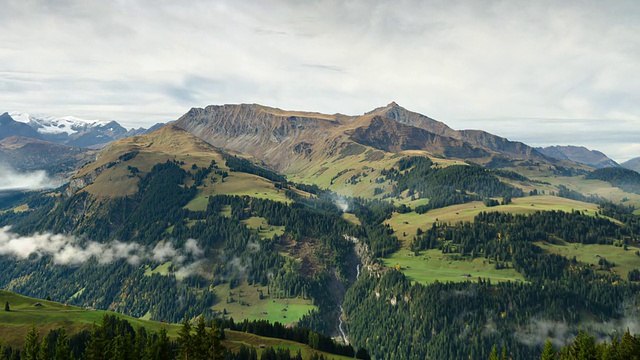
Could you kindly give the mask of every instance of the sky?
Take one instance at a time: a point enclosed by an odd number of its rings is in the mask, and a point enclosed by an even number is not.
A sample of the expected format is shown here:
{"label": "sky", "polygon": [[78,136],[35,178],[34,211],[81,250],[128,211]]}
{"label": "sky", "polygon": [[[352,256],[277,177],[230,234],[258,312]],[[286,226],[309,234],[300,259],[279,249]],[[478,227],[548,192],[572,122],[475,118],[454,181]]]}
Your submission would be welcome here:
{"label": "sky", "polygon": [[620,162],[640,155],[640,1],[516,1],[417,1],[339,0],[279,1],[261,0],[231,1],[120,0],[108,1],[78,0],[0,0],[0,112],[15,111],[115,120],[130,128],[174,120],[193,107],[233,103],[256,103],[286,109],[357,115],[394,101],[404,107],[444,122],[455,129],[480,129],[534,146],[579,145],[602,151]]}

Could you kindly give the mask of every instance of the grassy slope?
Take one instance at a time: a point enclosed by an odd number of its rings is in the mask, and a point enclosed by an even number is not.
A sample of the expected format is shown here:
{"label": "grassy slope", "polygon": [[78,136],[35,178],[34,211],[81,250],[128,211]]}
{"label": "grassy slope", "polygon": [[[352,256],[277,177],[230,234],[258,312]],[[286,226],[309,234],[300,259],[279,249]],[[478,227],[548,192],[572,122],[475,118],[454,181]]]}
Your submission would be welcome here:
{"label": "grassy slope", "polygon": [[630,270],[640,268],[640,257],[634,253],[640,250],[638,247],[630,246],[625,251],[623,248],[610,245],[604,245],[592,244],[588,245],[559,242],[558,244],[544,243],[537,243],[543,250],[563,256],[571,259],[574,255],[578,261],[597,266],[601,256],[609,261],[617,265],[611,269],[626,280]]}
{"label": "grassy slope", "polygon": [[415,235],[418,228],[427,229],[431,227],[434,222],[445,222],[472,221],[477,214],[484,211],[495,211],[511,213],[531,213],[537,211],[560,210],[569,212],[573,210],[578,210],[582,211],[586,214],[594,215],[597,210],[597,205],[548,195],[541,195],[513,199],[512,203],[508,205],[501,205],[488,208],[480,201],[456,205],[438,209],[431,210],[424,214],[419,214],[412,212],[401,214],[395,213],[392,218],[386,221],[395,230],[395,234],[407,245]]}
{"label": "grassy slope", "polygon": [[[218,297],[222,300],[212,307],[221,313],[226,308],[228,318],[231,317],[238,322],[245,319],[254,320],[267,320],[271,322],[279,322],[285,324],[292,324],[300,320],[300,318],[316,308],[311,301],[297,298],[283,299],[272,298],[268,296],[267,287],[253,286],[244,283],[238,287],[231,290],[229,288],[229,284],[220,284],[214,288]],[[262,290],[264,298],[260,300],[258,290]],[[231,298],[235,301],[226,303]]]}
{"label": "grassy slope", "polygon": [[[128,321],[134,327],[142,326],[153,331],[159,331],[163,326],[167,329],[170,336],[175,337],[180,326],[151,321],[147,321],[106,311],[96,310],[87,310],[50,301],[34,299],[6,291],[0,290],[0,302],[3,306],[8,300],[11,308],[10,312],[3,312],[0,316],[0,337],[5,344],[22,345],[26,332],[34,325],[41,335],[64,324],[70,333],[76,333],[85,329],[90,329],[93,323],[99,324],[105,314],[112,314]],[[41,303],[41,307],[33,306],[37,302]]]}
{"label": "grassy slope", "polygon": [[285,226],[279,226],[269,225],[266,219],[262,217],[251,217],[240,222],[244,223],[248,228],[255,230],[262,239],[271,239],[275,236],[279,236],[283,234],[285,230]]}
{"label": "grassy slope", "polygon": [[479,258],[471,260],[451,260],[451,256],[434,249],[420,252],[420,256],[416,256],[411,252],[404,249],[383,260],[385,264],[390,267],[395,267],[399,264],[402,270],[409,280],[425,284],[431,283],[437,280],[441,282],[448,282],[477,281],[478,277],[485,279],[489,278],[492,282],[524,280],[524,278],[513,269],[508,269],[496,270],[493,263],[485,259]]}
{"label": "grassy slope", "polygon": [[[104,314],[115,315],[128,321],[134,328],[141,326],[156,332],[163,328],[167,329],[170,337],[175,338],[181,325],[142,320],[110,312],[95,310],[85,310],[77,307],[69,306],[55,302],[31,298],[6,291],[0,290],[0,301],[3,306],[8,301],[11,307],[11,312],[1,311],[0,316],[0,339],[3,344],[18,347],[23,347],[25,334],[34,325],[42,337],[50,330],[58,328],[64,324],[69,332],[73,334],[86,329],[90,329],[93,323],[99,324]],[[316,352],[306,345],[286,340],[264,337],[237,331],[225,330],[226,340],[222,343],[231,351],[239,349],[241,345],[250,346],[258,348],[262,344],[268,347],[288,348],[294,355],[299,349],[305,358]],[[346,359],[348,358],[319,352],[331,359]],[[41,307],[33,306],[39,302]]]}

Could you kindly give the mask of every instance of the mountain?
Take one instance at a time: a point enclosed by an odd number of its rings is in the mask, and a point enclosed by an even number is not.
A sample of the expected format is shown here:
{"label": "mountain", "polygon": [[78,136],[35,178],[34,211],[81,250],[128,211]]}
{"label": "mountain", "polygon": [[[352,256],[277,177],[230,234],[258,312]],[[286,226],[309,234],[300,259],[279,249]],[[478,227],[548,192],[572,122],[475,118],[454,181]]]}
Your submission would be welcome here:
{"label": "mountain", "polygon": [[12,136],[0,140],[0,163],[6,164],[19,171],[26,171],[45,170],[50,174],[65,177],[72,175],[78,167],[82,164],[93,160],[93,156],[95,152],[77,147],[73,147],[27,137],[17,136]]}
{"label": "mountain", "polygon": [[[10,112],[3,115],[6,119],[7,116],[20,125],[21,133],[11,135],[17,135],[39,139],[70,146],[88,148],[100,148],[113,141],[118,139],[147,133],[149,130],[142,128],[128,130],[115,121],[91,120],[79,118],[73,116],[57,117],[46,115],[36,115],[19,112]],[[162,125],[163,124],[155,124],[154,129]]]}
{"label": "mountain", "polygon": [[[368,113],[370,115],[378,115],[392,119],[403,124],[419,128],[444,137],[449,137],[467,143],[469,146],[485,150],[490,153],[503,155],[512,158],[512,160],[523,159],[541,161],[555,163],[552,159],[547,158],[536,150],[523,143],[519,142],[510,141],[505,138],[500,137],[481,130],[463,130],[457,131],[452,129],[445,124],[421,114],[410,111],[400,106],[397,103],[393,102],[386,106],[378,108]],[[466,158],[467,152],[461,152],[463,153],[451,154],[446,157],[462,158]],[[479,156],[468,156],[471,158]]]}
{"label": "mountain", "polygon": [[253,104],[210,106],[203,108],[194,108],[177,120],[175,124],[209,143],[226,150],[249,154],[263,161],[269,166],[283,173],[294,172],[304,163],[334,156],[353,142],[387,152],[395,152],[405,150],[422,150],[440,157],[460,159],[471,159],[479,163],[488,163],[496,156],[509,158],[513,161],[522,160],[535,160],[554,164],[558,162],[521,143],[515,142],[481,131],[455,131],[443,123],[405,109],[395,103],[392,103],[359,116],[290,111]]}
{"label": "mountain", "polygon": [[552,146],[541,148],[535,148],[540,152],[550,157],[558,159],[566,160],[590,166],[596,168],[616,167],[620,167],[620,165],[600,151],[594,150],[590,150],[585,147],[579,146],[572,146]]}
{"label": "mountain", "polygon": [[640,157],[636,157],[636,158],[631,159],[620,164],[620,166],[624,167],[625,168],[640,172]]}
{"label": "mountain", "polygon": [[15,121],[8,113],[3,113],[0,117],[0,139],[15,136],[27,137],[37,139],[41,139],[41,135],[36,131],[28,125],[20,122]]}
{"label": "mountain", "polygon": [[[588,173],[591,168],[570,161],[551,158],[528,146],[479,130],[453,130],[445,124],[393,104],[356,116],[288,111],[252,104],[195,107],[174,123],[146,134],[115,140],[97,152],[94,160],[83,165],[64,188],[10,197],[0,205],[0,288],[31,296],[52,298],[70,305],[115,311],[138,318],[176,322],[201,315],[221,321],[257,320],[281,323],[278,328],[303,326],[365,349],[376,359],[434,359],[487,358],[494,345],[514,359],[539,359],[543,342],[550,336],[560,345],[586,326],[597,330],[597,338],[610,338],[638,320],[632,304],[637,304],[640,275],[638,263],[640,224],[632,209],[640,203],[640,195],[609,185],[631,177],[617,169]],[[316,350],[323,340],[308,335],[309,342]],[[245,326],[272,331],[265,323]]]}

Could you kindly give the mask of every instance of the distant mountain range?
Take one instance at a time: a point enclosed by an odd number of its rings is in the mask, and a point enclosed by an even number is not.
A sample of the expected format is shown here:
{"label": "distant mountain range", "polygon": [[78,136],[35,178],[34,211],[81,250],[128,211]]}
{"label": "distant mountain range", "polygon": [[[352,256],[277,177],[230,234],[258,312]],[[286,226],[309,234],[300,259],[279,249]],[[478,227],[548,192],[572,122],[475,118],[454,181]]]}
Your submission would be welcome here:
{"label": "distant mountain range", "polygon": [[617,167],[621,167],[618,163],[608,157],[603,153],[597,150],[590,150],[582,146],[551,146],[542,148],[535,148],[542,153],[550,157],[566,160],[590,166],[596,168]]}
{"label": "distant mountain range", "polygon": [[115,121],[89,120],[71,116],[57,117],[46,115],[35,115],[18,112],[11,112],[0,115],[0,139],[16,136],[20,136],[74,147],[87,148],[101,148],[112,141],[126,137],[144,134],[163,124],[159,124],[149,129],[141,128],[128,130]]}
{"label": "distant mountain range", "polygon": [[[282,110],[256,104],[214,105],[203,108],[194,108],[174,122],[176,126],[219,148],[253,156],[277,171],[292,173],[319,159],[327,158],[361,145],[390,153],[408,150],[424,151],[436,157],[469,160],[491,168],[508,166],[524,161],[539,162],[565,166],[580,164],[595,168],[622,166],[601,152],[578,146],[555,146],[536,148],[479,130],[454,130],[444,123],[404,108],[393,102],[358,116]],[[157,124],[150,128],[126,129],[116,121],[88,120],[71,116],[59,117],[13,112],[0,114],[0,140],[15,137],[12,150],[4,146],[0,161],[16,154],[16,142],[21,144],[21,156],[30,160],[13,160],[9,163],[21,164],[22,169],[37,167],[39,158],[44,160],[52,154],[65,154],[59,162],[70,164],[71,160],[68,156],[84,149],[99,149],[116,140],[133,136],[146,134],[159,128],[165,124]],[[640,170],[640,160],[635,159],[621,165],[631,169]],[[64,152],[60,146],[70,146]]]}

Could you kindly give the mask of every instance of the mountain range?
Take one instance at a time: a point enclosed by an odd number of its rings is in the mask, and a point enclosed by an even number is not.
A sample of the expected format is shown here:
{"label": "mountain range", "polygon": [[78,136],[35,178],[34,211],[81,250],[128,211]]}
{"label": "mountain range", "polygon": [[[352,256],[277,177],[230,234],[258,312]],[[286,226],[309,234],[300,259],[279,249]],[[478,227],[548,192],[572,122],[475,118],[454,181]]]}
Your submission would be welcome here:
{"label": "mountain range", "polygon": [[0,129],[0,139],[16,135],[75,147],[88,148],[100,148],[110,142],[124,137],[143,134],[148,130],[143,128],[127,130],[115,121],[87,120],[71,116],[61,117],[56,117],[44,115],[33,115],[17,112],[0,114],[0,121],[3,126]]}
{"label": "mountain range", "polygon": [[[602,153],[575,147],[536,148],[479,130],[455,130],[441,122],[391,103],[358,116],[282,110],[255,104],[222,105],[193,108],[174,122],[140,135],[111,123],[4,113],[1,117],[0,159],[23,171],[45,170],[71,179],[64,187],[30,192],[5,192],[0,199],[0,287],[10,291],[78,306],[114,311],[138,318],[186,323],[202,315],[228,325],[234,319],[256,330],[268,322],[304,327],[360,348],[380,359],[449,358],[485,358],[498,345],[513,358],[536,359],[547,336],[560,346],[586,325],[604,339],[636,319],[628,304],[637,304],[639,236],[640,174],[613,166]],[[312,348],[338,349],[330,339],[302,338]],[[345,345],[345,353],[353,358],[354,350]],[[99,141],[120,137],[105,144]]]}

